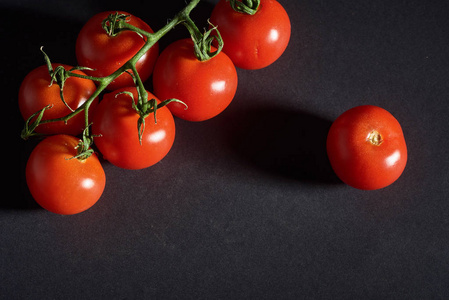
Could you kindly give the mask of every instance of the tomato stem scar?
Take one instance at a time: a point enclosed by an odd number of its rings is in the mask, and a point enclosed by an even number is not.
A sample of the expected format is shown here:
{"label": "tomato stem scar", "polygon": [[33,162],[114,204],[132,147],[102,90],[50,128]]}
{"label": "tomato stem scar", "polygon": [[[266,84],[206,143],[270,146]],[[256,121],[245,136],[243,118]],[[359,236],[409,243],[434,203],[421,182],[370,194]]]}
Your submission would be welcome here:
{"label": "tomato stem scar", "polygon": [[383,143],[384,140],[383,139],[381,134],[377,131],[376,130],[372,130],[368,135],[367,137],[367,141],[369,141],[372,145],[379,146]]}

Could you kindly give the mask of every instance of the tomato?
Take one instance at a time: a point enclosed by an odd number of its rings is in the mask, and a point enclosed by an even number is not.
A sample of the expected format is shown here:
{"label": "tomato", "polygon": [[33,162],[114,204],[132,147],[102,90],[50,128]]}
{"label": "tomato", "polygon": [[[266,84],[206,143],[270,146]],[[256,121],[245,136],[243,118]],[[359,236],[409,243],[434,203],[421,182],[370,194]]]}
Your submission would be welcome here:
{"label": "tomato", "polygon": [[[97,77],[103,77],[109,75],[118,69],[136,54],[144,45],[144,39],[136,33],[131,31],[121,31],[115,36],[109,36],[102,27],[102,21],[116,11],[105,11],[94,16],[84,25],[79,34],[76,43],[76,57],[80,66],[92,68],[95,71],[86,71],[87,74]],[[157,42],[139,60],[135,66],[142,80],[145,81],[151,74],[159,52]],[[124,73],[113,81],[108,87],[109,90],[114,90],[123,87],[134,85],[132,77],[128,74]],[[120,14],[130,15],[128,18],[130,24],[151,33],[153,32],[149,25],[137,17],[129,14],[125,12],[119,11]]]}
{"label": "tomato", "polygon": [[[171,112],[176,116],[182,119],[192,121],[201,121],[209,119],[221,113],[231,102],[236,92],[238,79],[236,70],[232,62],[227,55],[221,52],[216,56],[206,61],[200,61],[195,57],[193,43],[191,39],[183,39],[170,44],[160,55],[155,67],[153,77],[153,85],[155,94],[161,99],[166,99],[175,98],[184,102],[187,106],[177,102],[173,102],[168,105]],[[212,46],[212,51],[217,50]]]}
{"label": "tomato", "polygon": [[279,58],[285,50],[289,42],[291,33],[291,24],[288,15],[283,7],[276,0],[261,0],[257,11],[254,15],[250,15],[234,11],[227,0],[220,0],[213,10],[210,20],[213,25],[218,27],[224,42],[224,46],[223,50],[231,59],[237,67],[245,69],[261,69],[271,64]]}
{"label": "tomato", "polygon": [[[127,169],[140,169],[148,167],[158,162],[167,155],[173,144],[175,136],[175,123],[172,115],[166,106],[157,109],[157,123],[154,122],[154,114],[151,114],[146,118],[145,127],[142,137],[142,144],[139,143],[138,131],[137,127],[139,116],[132,106],[132,98],[126,94],[116,94],[126,91],[133,93],[136,103],[138,98],[137,90],[134,86],[117,90],[105,95],[103,99],[97,107],[93,120],[92,131],[94,135],[102,135],[94,139],[95,144],[106,159],[116,166]],[[160,102],[153,94],[148,93],[149,99],[155,99]]]}
{"label": "tomato", "polygon": [[327,152],[332,167],[339,178],[347,184],[358,189],[369,190],[379,189],[388,186],[398,179],[406,166],[407,158],[407,148],[402,129],[398,121],[389,112],[382,108],[370,105],[364,105],[355,107],[345,112],[336,119],[330,128],[327,139]]}
{"label": "tomato", "polygon": [[[47,109],[44,113],[43,120],[61,118],[72,112],[63,102],[60,97],[60,88],[58,84],[54,83],[50,86],[51,79],[46,65],[33,69],[24,79],[20,87],[19,94],[19,108],[24,120],[27,120],[30,116],[48,105],[53,105],[52,109]],[[65,100],[72,109],[76,109],[82,105],[95,91],[96,87],[93,81],[74,77],[71,77],[66,80],[63,91]],[[44,124],[38,126],[35,131],[39,133],[48,134],[61,134],[78,135],[84,130],[85,126],[84,113],[81,113],[70,119],[66,125],[63,121]],[[67,70],[71,70],[71,66],[59,64],[52,64],[54,71],[57,66],[62,66]],[[91,104],[89,112],[94,110],[98,101],[96,98]],[[72,71],[75,73],[85,75],[82,71]]]}
{"label": "tomato", "polygon": [[94,154],[82,161],[75,158],[71,158],[78,154],[76,148],[80,140],[70,135],[55,135],[46,138],[38,144],[32,152],[28,160],[26,167],[26,180],[31,193],[36,202],[44,208],[52,212],[59,214],[68,215],[83,212],[95,204],[99,199],[104,191],[105,183],[105,173],[96,155]]}

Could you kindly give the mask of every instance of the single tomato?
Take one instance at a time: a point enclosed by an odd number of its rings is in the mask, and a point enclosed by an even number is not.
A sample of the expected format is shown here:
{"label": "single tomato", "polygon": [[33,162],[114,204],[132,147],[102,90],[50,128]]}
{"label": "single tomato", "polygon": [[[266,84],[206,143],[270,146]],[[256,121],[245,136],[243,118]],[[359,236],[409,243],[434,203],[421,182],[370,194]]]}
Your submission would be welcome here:
{"label": "single tomato", "polygon": [[[27,120],[30,116],[48,105],[53,107],[45,111],[42,120],[55,119],[68,115],[71,111],[62,101],[60,95],[60,86],[54,82],[50,87],[51,79],[47,66],[45,65],[32,70],[24,79],[19,90],[19,108],[23,118]],[[74,110],[81,106],[95,92],[96,87],[93,81],[70,76],[66,81],[63,88],[64,99],[70,108]],[[83,112],[69,119],[66,125],[63,121],[44,124],[37,126],[35,132],[46,134],[59,134],[78,135],[85,129],[85,117]],[[71,70],[71,66],[59,64],[51,64],[54,70],[59,66],[63,66],[67,70]],[[95,99],[90,106],[89,113],[93,111],[99,100]],[[81,75],[87,75],[81,71],[72,71]]]}
{"label": "single tomato", "polygon": [[235,11],[231,6],[228,0],[220,0],[216,5],[212,12],[210,20],[213,25],[218,27],[224,43],[223,51],[228,55],[237,67],[244,69],[261,69],[275,62],[284,52],[289,42],[291,33],[291,25],[289,17],[287,13],[280,3],[274,0],[260,0],[260,4],[256,13],[252,15]]}
{"label": "single tomato", "polygon": [[[106,159],[116,166],[127,169],[140,169],[148,167],[158,162],[167,155],[173,144],[175,136],[175,123],[172,115],[166,106],[159,108],[156,113],[157,119],[157,123],[154,122],[154,114],[151,113],[145,120],[145,127],[143,132],[141,144],[139,143],[138,124],[139,116],[132,106],[132,99],[130,95],[121,93],[125,91],[130,92],[134,95],[134,101],[137,103],[138,96],[136,87],[130,87],[117,90],[105,95],[103,99],[98,106],[93,119],[92,129],[93,135],[101,135],[93,140],[105,159]],[[148,92],[148,99],[156,99],[159,104],[161,102],[152,94]]]}
{"label": "single tomato", "polygon": [[[168,107],[174,115],[182,119],[192,121],[201,121],[209,119],[221,113],[231,102],[236,92],[238,80],[236,70],[232,62],[226,54],[222,52],[207,61],[200,61],[195,57],[193,41],[190,39],[182,39],[171,44],[163,51],[159,57],[154,70],[153,79],[154,92],[159,98],[164,100],[174,98],[178,99],[185,103],[187,107],[181,103],[175,102],[168,104]],[[217,50],[212,46],[212,51]]]}
{"label": "single tomato", "polygon": [[[120,32],[115,36],[109,36],[102,26],[102,21],[116,11],[107,11],[95,15],[84,25],[79,34],[76,43],[76,57],[80,66],[87,67],[94,69],[93,71],[84,71],[89,75],[97,77],[103,77],[111,74],[133,57],[143,46],[145,42],[144,38],[134,32],[125,30]],[[157,43],[137,61],[136,68],[143,82],[150,77],[159,52]],[[128,74],[124,73],[114,80],[107,88],[113,90],[123,87],[134,85],[132,77]],[[137,17],[119,10],[119,14],[130,15],[127,19],[129,24],[151,33],[153,32],[149,25]]]}
{"label": "single tomato", "polygon": [[363,190],[373,190],[382,188],[391,184],[399,178],[405,168],[407,160],[407,148],[402,129],[398,121],[389,112],[382,108],[370,105],[362,105],[348,110],[338,117],[331,126],[327,139],[327,152],[332,167],[339,178],[348,185]]}
{"label": "single tomato", "polygon": [[106,180],[104,171],[95,153],[83,161],[73,157],[77,155],[76,148],[80,140],[70,135],[55,135],[46,138],[38,144],[32,152],[28,160],[26,167],[26,178],[27,184],[32,195],[36,202],[44,208],[54,213],[66,215],[74,214],[82,212],[94,205],[100,198],[104,190]]}

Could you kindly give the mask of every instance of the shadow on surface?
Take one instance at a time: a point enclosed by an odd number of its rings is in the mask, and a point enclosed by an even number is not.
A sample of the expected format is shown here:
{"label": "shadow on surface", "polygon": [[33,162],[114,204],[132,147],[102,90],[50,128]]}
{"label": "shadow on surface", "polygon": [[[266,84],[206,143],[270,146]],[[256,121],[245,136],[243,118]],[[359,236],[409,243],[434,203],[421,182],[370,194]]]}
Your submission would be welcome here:
{"label": "shadow on surface", "polygon": [[331,184],[342,183],[333,171],[328,160],[326,150],[326,137],[332,122],[309,113],[275,107],[271,108],[260,108],[245,112],[237,126],[235,138],[232,142],[237,153],[244,159],[265,171],[303,181]]}
{"label": "shadow on surface", "polygon": [[20,137],[20,133],[25,123],[20,114],[18,103],[18,95],[20,84],[28,72],[37,67],[45,64],[42,54],[39,50],[40,46],[44,46],[52,61],[75,65],[76,61],[74,48],[77,34],[82,24],[72,20],[63,19],[57,16],[35,11],[10,7],[0,6],[5,17],[5,24],[14,24],[20,21],[20,27],[11,26],[4,29],[4,37],[9,43],[2,58],[3,67],[0,71],[4,86],[10,87],[5,91],[6,117],[8,121],[8,143],[14,150],[8,157],[16,162],[11,164],[10,171],[15,176],[8,176],[7,181],[7,192],[0,200],[0,209],[41,209],[39,205],[34,201],[27,187],[25,176],[25,165],[32,150],[39,141],[38,139],[31,139],[25,142]]}

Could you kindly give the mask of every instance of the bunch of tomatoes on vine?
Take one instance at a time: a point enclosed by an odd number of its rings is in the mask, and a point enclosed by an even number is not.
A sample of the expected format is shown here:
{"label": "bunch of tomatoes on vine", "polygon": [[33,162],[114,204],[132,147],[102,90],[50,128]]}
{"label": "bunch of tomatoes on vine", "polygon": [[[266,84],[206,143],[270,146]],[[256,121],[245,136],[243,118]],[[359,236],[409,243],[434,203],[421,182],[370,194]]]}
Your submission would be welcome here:
{"label": "bunch of tomatoes on vine", "polygon": [[[78,66],[53,63],[41,47],[46,64],[31,71],[22,82],[19,92],[19,107],[26,124],[21,132],[24,140],[36,135],[45,137],[32,151],[26,166],[27,185],[35,201],[50,212],[67,215],[79,213],[88,209],[98,201],[105,188],[106,176],[97,154],[117,167],[136,170],[150,167],[164,158],[170,150],[175,140],[175,116],[188,121],[198,122],[210,119],[224,111],[234,98],[238,83],[236,67],[251,70],[261,69],[273,63],[283,54],[290,40],[291,26],[287,11],[275,0],[219,0],[208,20],[210,27],[201,32],[190,17],[190,12],[201,0],[192,0],[163,27],[156,32],[140,18],[123,11],[111,11],[99,13],[88,20],[79,33],[75,50]],[[353,184],[340,169],[350,168],[351,161],[338,165],[342,158],[329,155],[332,166],[343,181],[358,188],[371,189],[383,187],[385,180],[371,186],[365,182]],[[177,25],[185,26],[191,37],[173,42],[159,53],[158,41]],[[328,140],[328,152],[344,152],[353,150],[339,149],[341,143],[331,127]],[[390,144],[390,136],[371,129],[370,145]],[[389,184],[397,179],[406,165],[402,151],[397,160],[403,163],[389,179]],[[153,92],[145,90],[144,82],[152,77]],[[393,116],[394,130],[402,131]],[[393,127],[386,126],[385,133]]]}

